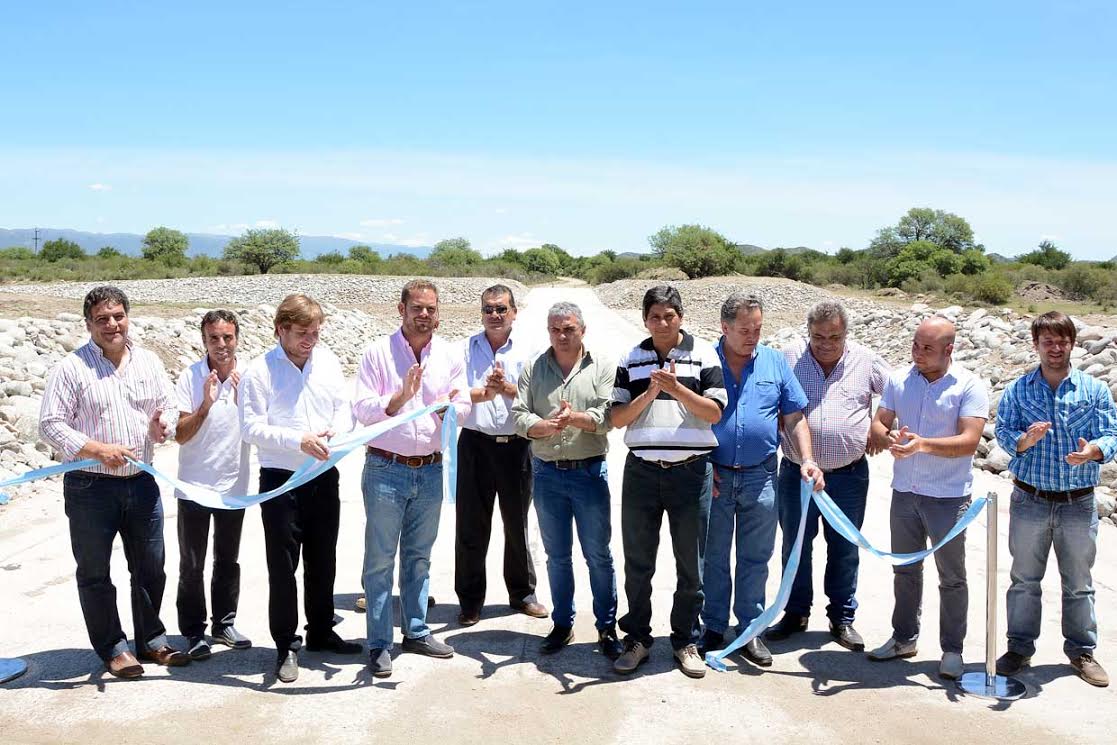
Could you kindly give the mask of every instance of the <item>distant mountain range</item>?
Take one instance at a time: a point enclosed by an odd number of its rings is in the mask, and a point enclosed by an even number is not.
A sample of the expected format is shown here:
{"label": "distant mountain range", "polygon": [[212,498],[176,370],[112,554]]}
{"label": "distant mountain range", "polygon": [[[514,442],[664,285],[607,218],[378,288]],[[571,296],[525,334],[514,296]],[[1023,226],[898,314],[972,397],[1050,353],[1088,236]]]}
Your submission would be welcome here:
{"label": "distant mountain range", "polygon": [[[125,254],[139,256],[144,235],[128,233],[97,233],[65,229],[39,228],[39,247],[46,241],[62,238],[75,242],[88,254],[94,254],[103,247],[110,246]],[[367,245],[385,257],[390,254],[405,253],[425,259],[433,249],[427,246],[415,247],[392,244],[372,243],[330,236],[304,236],[299,236],[302,258],[311,259],[321,254],[335,251],[345,254],[353,245]],[[187,255],[192,256],[203,255],[217,257],[222,255],[225,246],[233,236],[209,234],[187,233],[189,244]],[[34,249],[34,229],[0,229],[0,248],[19,246]]]}

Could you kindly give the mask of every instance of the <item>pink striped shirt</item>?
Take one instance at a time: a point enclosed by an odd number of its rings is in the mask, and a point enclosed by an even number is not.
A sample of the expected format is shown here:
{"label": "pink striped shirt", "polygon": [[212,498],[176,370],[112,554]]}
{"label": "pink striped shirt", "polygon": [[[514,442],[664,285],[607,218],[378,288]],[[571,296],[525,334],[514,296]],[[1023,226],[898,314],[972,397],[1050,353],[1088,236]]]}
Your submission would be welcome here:
{"label": "pink striped shirt", "polygon": [[[782,352],[806,394],[809,402],[805,413],[811,436],[813,455],[819,467],[825,471],[841,468],[859,460],[865,453],[872,412],[872,397],[883,392],[890,368],[879,355],[856,342],[847,340],[844,353],[828,377],[811,353],[807,342],[801,336],[783,348]],[[787,457],[798,464],[802,462],[793,437],[782,431],[781,445]]]}
{"label": "pink striped shirt", "polygon": [[[464,357],[460,348],[435,335],[417,360],[401,329],[390,335],[380,337],[370,345],[363,355],[358,372],[353,408],[354,419],[362,425],[369,425],[389,418],[385,410],[391,399],[400,388],[408,369],[417,362],[425,366],[420,390],[396,413],[403,413],[432,404],[454,390],[458,391],[453,400],[459,426],[471,409]],[[433,414],[402,425],[369,442],[372,446],[406,456],[428,455],[441,449],[441,418]]]}
{"label": "pink striped shirt", "polygon": [[[154,445],[148,435],[148,424],[157,409],[173,416],[177,414],[177,406],[171,385],[161,360],[151,351],[135,346],[130,339],[126,343],[129,352],[119,368],[105,357],[100,347],[91,340],[63,359],[49,376],[43,395],[40,414],[40,436],[63,455],[63,463],[78,460],[77,453],[91,440],[131,447],[143,462],[152,462]],[[119,470],[100,465],[86,469],[92,472],[122,476],[136,475],[140,470],[128,463]]]}

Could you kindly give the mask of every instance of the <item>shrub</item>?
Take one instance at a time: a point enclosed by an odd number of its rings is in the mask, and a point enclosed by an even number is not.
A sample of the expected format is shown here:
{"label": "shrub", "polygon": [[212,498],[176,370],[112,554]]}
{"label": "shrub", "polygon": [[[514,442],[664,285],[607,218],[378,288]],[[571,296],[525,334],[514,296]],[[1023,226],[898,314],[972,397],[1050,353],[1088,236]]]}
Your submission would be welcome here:
{"label": "shrub", "polygon": [[1013,286],[1005,277],[992,273],[987,273],[974,278],[968,278],[973,287],[972,296],[979,301],[995,305],[1001,305],[1009,300],[1013,292]]}
{"label": "shrub", "polygon": [[85,254],[81,247],[76,243],[65,239],[61,238],[45,242],[39,254],[39,258],[48,262],[55,262],[65,259],[80,259],[85,258]]}

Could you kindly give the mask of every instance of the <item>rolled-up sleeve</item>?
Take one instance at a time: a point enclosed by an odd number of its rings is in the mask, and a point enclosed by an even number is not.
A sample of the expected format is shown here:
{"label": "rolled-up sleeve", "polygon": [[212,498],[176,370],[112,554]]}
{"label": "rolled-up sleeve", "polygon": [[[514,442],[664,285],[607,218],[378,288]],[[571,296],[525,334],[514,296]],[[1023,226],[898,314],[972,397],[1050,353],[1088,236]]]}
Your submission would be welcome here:
{"label": "rolled-up sleeve", "polygon": [[535,362],[525,365],[517,383],[517,394],[511,409],[511,413],[517,434],[525,438],[529,437],[528,430],[543,419],[533,411],[532,372],[541,357]]}
{"label": "rolled-up sleeve", "polygon": [[1102,452],[1103,456],[1102,462],[1110,462],[1117,454],[1117,411],[1111,391],[1103,384],[1098,394],[1097,411],[1098,415],[1100,436],[1093,441]]}
{"label": "rolled-up sleeve", "polygon": [[242,439],[247,443],[270,448],[298,451],[301,446],[302,432],[289,428],[268,424],[268,406],[269,394],[268,387],[252,369],[243,376],[239,385],[238,403],[242,432]]}
{"label": "rolled-up sleeve", "polygon": [[76,388],[76,380],[64,362],[48,378],[41,403],[39,429],[40,435],[44,441],[70,460],[75,459],[79,451],[89,442],[90,438],[73,427],[71,423],[75,420],[79,392]]}
{"label": "rolled-up sleeve", "polygon": [[612,401],[616,375],[616,366],[604,360],[600,360],[595,371],[594,390],[594,399],[591,405],[586,408],[585,412],[595,423],[594,434],[606,434],[609,429],[608,407]]}

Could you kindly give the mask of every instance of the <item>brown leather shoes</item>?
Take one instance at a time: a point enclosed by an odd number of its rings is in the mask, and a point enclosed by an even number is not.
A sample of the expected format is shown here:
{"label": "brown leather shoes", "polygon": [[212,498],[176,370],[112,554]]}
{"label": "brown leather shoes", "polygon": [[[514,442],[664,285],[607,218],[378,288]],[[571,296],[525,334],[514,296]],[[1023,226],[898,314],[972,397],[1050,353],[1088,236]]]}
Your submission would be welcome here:
{"label": "brown leather shoes", "polygon": [[1108,675],[1102,666],[1096,660],[1091,653],[1084,653],[1070,660],[1070,664],[1074,667],[1080,677],[1088,683],[1098,687],[1106,687],[1110,684]]}
{"label": "brown leather shoes", "polygon": [[116,677],[125,679],[136,678],[143,675],[144,670],[135,657],[130,651],[125,651],[106,662],[105,665],[109,673]]}
{"label": "brown leather shoes", "polygon": [[518,605],[512,605],[513,610],[535,618],[547,618],[549,613],[545,606],[538,602],[530,602]]}
{"label": "brown leather shoes", "polygon": [[186,654],[167,645],[157,650],[150,650],[139,653],[138,658],[142,660],[169,667],[185,666],[191,662],[190,657]]}

